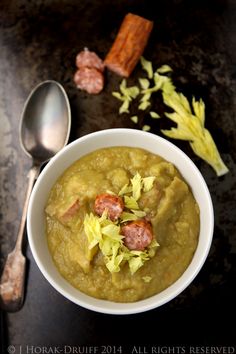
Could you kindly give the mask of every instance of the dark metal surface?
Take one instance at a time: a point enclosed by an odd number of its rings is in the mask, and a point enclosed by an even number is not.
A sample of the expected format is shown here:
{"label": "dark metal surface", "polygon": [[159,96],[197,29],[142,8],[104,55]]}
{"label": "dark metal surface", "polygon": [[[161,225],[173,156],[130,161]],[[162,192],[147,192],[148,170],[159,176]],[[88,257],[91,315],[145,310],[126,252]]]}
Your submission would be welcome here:
{"label": "dark metal surface", "polygon": [[[105,346],[106,353],[111,345],[111,353],[119,352],[119,344],[124,353],[159,353],[180,352],[204,353],[217,347],[220,353],[236,353],[235,299],[236,261],[236,142],[235,75],[236,53],[236,3],[232,0],[198,1],[176,0],[155,1],[139,0],[80,1],[72,0],[10,1],[2,0],[0,6],[0,159],[1,265],[14,244],[20,219],[25,190],[25,178],[31,162],[21,150],[18,135],[20,114],[25,100],[33,87],[42,80],[55,79],[63,85],[69,97],[72,111],[72,129],[70,140],[97,130],[116,127],[128,127],[137,128],[126,115],[118,116],[119,102],[111,97],[111,91],[117,89],[121,78],[107,72],[105,90],[97,97],[77,91],[73,83],[74,63],[77,52],[86,46],[104,58],[114,39],[124,15],[130,11],[155,21],[153,32],[145,52],[145,57],[153,61],[155,67],[168,63],[174,70],[173,77],[177,87],[189,96],[202,97],[206,104],[206,125],[210,130],[230,171],[226,176],[218,178],[209,166],[194,156],[186,142],[173,141],[194,160],[204,176],[211,192],[215,211],[215,229],[213,242],[208,259],[194,282],[174,300],[160,308],[143,314],[128,316],[112,316],[95,313],[77,306],[65,299],[50,286],[40,273],[27,246],[26,251],[29,261],[27,290],[25,304],[21,311],[13,314],[1,313],[2,352],[26,353],[55,352],[57,347],[60,352],[101,353]],[[160,135],[160,127],[166,126],[166,121],[155,121],[151,131]],[[141,72],[138,66],[129,81],[131,85]],[[150,123],[147,117],[142,116],[139,125]]]}

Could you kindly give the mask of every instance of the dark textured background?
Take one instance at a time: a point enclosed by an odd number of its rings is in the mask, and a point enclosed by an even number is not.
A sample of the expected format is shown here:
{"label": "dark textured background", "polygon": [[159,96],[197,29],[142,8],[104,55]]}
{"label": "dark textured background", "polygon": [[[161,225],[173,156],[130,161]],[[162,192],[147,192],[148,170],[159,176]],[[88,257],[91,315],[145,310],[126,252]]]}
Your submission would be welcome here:
{"label": "dark textured background", "polygon": [[[116,0],[93,1],[63,0],[13,1],[1,0],[0,9],[0,210],[1,265],[14,244],[20,219],[26,185],[26,176],[31,163],[28,157],[21,150],[18,137],[18,125],[23,104],[31,89],[42,80],[55,79],[65,87],[71,103],[73,121],[70,140],[99,129],[119,127],[137,128],[126,115],[118,116],[119,102],[111,97],[111,91],[117,89],[121,78],[110,73],[106,73],[106,87],[100,95],[94,96],[77,91],[73,83],[74,64],[76,53],[86,45],[104,58],[114,39],[124,15],[128,12],[134,12],[155,21],[154,29],[145,52],[145,57],[153,61],[155,67],[168,63],[174,70],[173,77],[178,88],[188,96],[202,97],[206,104],[206,125],[210,130],[230,171],[226,176],[218,178],[209,166],[195,157],[186,142],[173,141],[194,160],[205,178],[212,196],[215,212],[215,229],[213,242],[208,259],[199,274],[190,286],[174,300],[160,308],[143,314],[128,316],[112,316],[95,313],[77,306],[65,299],[50,286],[40,273],[27,246],[26,252],[29,263],[27,290],[25,304],[20,312],[12,314],[1,313],[1,328],[2,350],[5,354],[7,345],[15,345],[17,352],[26,352],[27,346],[84,345],[122,345],[124,353],[132,352],[132,345],[145,345],[147,350],[151,350],[151,346],[191,345],[216,346],[236,346],[235,308],[236,254],[236,165],[236,116],[235,101],[236,55],[236,1],[231,0],[197,1],[178,0],[172,1]],[[160,135],[160,128],[169,126],[166,120],[157,120],[152,127],[152,132]],[[138,65],[128,83],[132,84],[141,72]],[[150,123],[148,117],[141,115],[140,125]]]}

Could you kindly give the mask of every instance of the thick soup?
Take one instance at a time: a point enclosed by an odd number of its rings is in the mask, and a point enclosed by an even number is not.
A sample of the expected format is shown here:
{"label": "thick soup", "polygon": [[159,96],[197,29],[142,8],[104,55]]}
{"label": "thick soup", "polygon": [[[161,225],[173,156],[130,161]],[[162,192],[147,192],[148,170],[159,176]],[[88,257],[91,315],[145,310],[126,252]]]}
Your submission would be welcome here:
{"label": "thick soup", "polygon": [[186,269],[191,261],[197,246],[199,233],[199,209],[190,189],[174,165],[158,156],[141,149],[125,147],[114,147],[98,150],[81,158],[67,169],[52,188],[46,207],[46,224],[48,245],[55,264],[62,276],[76,288],[93,297],[120,302],[131,302],[149,297],[162,291],[178,279]]}

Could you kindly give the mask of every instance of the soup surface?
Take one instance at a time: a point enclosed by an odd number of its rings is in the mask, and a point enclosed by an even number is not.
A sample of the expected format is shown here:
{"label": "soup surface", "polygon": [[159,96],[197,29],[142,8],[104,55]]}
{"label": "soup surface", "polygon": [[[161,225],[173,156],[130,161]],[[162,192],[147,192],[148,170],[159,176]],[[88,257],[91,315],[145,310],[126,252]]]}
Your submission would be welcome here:
{"label": "soup surface", "polygon": [[[63,277],[75,287],[85,293],[94,297],[119,302],[132,302],[149,297],[160,292],[169,286],[179,278],[187,268],[191,261],[197,246],[200,226],[198,206],[189,187],[173,164],[156,155],[142,149],[126,147],[113,147],[95,151],[81,158],[68,168],[57,181],[51,190],[46,207],[46,229],[49,249],[56,266]],[[96,214],[94,205],[97,196],[104,194],[116,195],[123,199],[122,188],[132,185],[131,180],[137,174],[143,178],[152,177],[152,186],[141,191],[137,201],[139,211],[133,209],[132,213],[141,214],[141,220],[149,223],[153,233],[153,240],[158,243],[152,255],[147,257],[141,266],[132,273],[126,258],[119,258],[119,264],[115,270],[108,269],[107,258],[98,246],[91,247],[86,233],[84,221],[89,216]],[[122,229],[128,222],[114,220],[113,224]],[[105,216],[95,215],[97,219]],[[142,251],[136,251],[137,255]]]}

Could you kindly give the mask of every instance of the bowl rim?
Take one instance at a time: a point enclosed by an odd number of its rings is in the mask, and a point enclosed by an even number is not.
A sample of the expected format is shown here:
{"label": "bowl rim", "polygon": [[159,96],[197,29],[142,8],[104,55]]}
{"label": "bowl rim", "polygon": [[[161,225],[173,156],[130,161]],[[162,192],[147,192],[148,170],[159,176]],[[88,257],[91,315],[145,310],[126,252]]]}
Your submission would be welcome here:
{"label": "bowl rim", "polygon": [[[124,128],[115,128],[111,129],[106,129],[84,135],[73,141],[57,153],[48,163],[40,174],[36,182],[31,195],[27,215],[27,231],[30,248],[37,265],[44,276],[55,289],[66,298],[78,305],[93,311],[108,314],[122,315],[139,313],[148,311],[158,307],[170,301],[184,291],[197,275],[201,269],[208,255],[212,242],[214,226],[214,214],[211,196],[206,183],[202,175],[192,160],[179,148],[171,142],[155,134],[134,129]],[[34,209],[34,201],[37,195],[39,186],[43,181],[54,164],[58,163],[62,156],[70,152],[74,147],[97,137],[104,137],[108,135],[117,134],[121,136],[127,133],[141,138],[144,137],[153,139],[169,148],[186,161],[191,168],[194,174],[197,178],[205,195],[206,202],[205,209],[207,210],[209,219],[207,240],[203,251],[200,255],[198,260],[191,273],[186,276],[186,272],[191,268],[196,251],[188,267],[182,275],[171,285],[159,293],[143,300],[127,303],[122,303],[105,300],[97,299],[83,293],[77,289],[70,285],[80,295],[77,297],[64,290],[62,286],[55,281],[44,265],[38,254],[35,244],[33,234],[33,227],[31,222]],[[70,164],[63,168],[63,172]],[[120,146],[127,146],[122,144],[122,139]],[[111,147],[119,145],[108,145]],[[87,154],[82,154],[79,158]],[[83,299],[79,298],[81,294]],[[61,172],[57,177],[60,177]],[[62,279],[66,280],[61,276]],[[191,183],[189,183],[191,188]]]}

